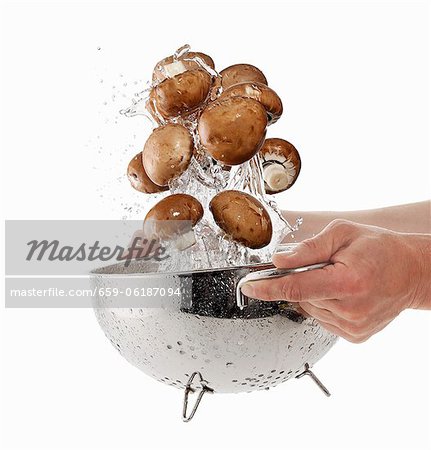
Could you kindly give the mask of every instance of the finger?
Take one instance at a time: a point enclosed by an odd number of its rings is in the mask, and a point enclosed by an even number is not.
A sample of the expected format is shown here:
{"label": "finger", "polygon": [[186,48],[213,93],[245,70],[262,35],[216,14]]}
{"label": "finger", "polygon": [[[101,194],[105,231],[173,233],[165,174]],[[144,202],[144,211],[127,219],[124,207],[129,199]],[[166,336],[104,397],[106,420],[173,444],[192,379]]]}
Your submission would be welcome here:
{"label": "finger", "polygon": [[313,300],[309,301],[310,304],[318,308],[327,309],[336,316],[340,318],[346,318],[344,314],[346,309],[346,301],[344,298],[342,301],[337,299],[326,299],[324,300]]}
{"label": "finger", "polygon": [[[311,302],[301,302],[301,308],[308,313],[308,314],[316,319],[337,327],[339,329],[353,337],[362,337],[358,335],[360,330],[357,324],[351,322],[335,314],[331,310],[314,306]],[[323,301],[318,303],[324,303]]]}
{"label": "finger", "polygon": [[366,325],[356,324],[352,322],[336,320],[334,324],[331,320],[320,319],[316,317],[316,320],[325,328],[329,331],[342,337],[353,343],[362,343],[369,339],[369,338],[383,329],[392,321],[390,320],[382,321],[372,326]]}
{"label": "finger", "polygon": [[369,323],[370,319],[369,314],[364,307],[363,301],[359,301],[350,295],[346,295],[347,289],[346,289],[344,298],[340,299],[320,300],[311,300],[310,303],[317,307],[328,309],[341,320],[348,322],[354,322],[362,325],[364,322]]}
{"label": "finger", "polygon": [[249,282],[245,283],[241,289],[243,294],[251,298],[272,301],[283,300],[295,302],[318,300],[324,300],[330,298],[343,298],[345,291],[346,268],[341,262],[321,268],[306,272],[292,274],[273,279]]}
{"label": "finger", "polygon": [[318,234],[314,237],[303,241],[291,250],[274,254],[272,259],[275,266],[281,268],[292,268],[329,261],[331,261],[335,253],[341,248],[348,244],[356,230],[355,225],[351,222],[340,220],[334,220]]}
{"label": "finger", "polygon": [[314,318],[318,319],[331,324],[336,325],[336,323],[337,319],[331,311],[324,308],[317,307],[310,303],[306,302],[302,302],[301,304],[301,308],[311,316]]}
{"label": "finger", "polygon": [[342,337],[350,342],[357,342],[355,337],[346,332],[337,326],[320,320],[316,321],[324,328],[328,331],[338,336]]}

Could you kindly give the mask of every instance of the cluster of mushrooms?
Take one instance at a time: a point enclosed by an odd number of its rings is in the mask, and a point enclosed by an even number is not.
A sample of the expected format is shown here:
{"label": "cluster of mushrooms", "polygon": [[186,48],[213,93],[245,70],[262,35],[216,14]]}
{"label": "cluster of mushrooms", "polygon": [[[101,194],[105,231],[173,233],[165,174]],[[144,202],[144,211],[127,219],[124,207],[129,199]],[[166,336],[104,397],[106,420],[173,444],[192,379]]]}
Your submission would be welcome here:
{"label": "cluster of mushrooms", "polygon": [[[268,85],[265,75],[257,68],[249,64],[235,64],[217,73],[212,58],[203,53],[186,50],[159,61],[153,70],[152,86],[145,106],[157,125],[147,140],[142,151],[130,161],[127,174],[133,188],[141,192],[151,194],[169,190],[170,184],[188,169],[192,159],[204,155],[227,172],[231,167],[243,164],[256,156],[261,159],[266,193],[273,194],[284,191],[295,183],[301,168],[300,156],[294,146],[285,140],[277,138],[265,139],[268,125],[275,123],[282,115],[283,107],[281,99]],[[270,216],[262,203],[252,195],[238,190],[222,190],[213,197],[208,206],[218,227],[222,229],[227,237],[252,249],[258,249],[268,245],[272,237],[272,225]],[[204,206],[194,197],[185,193],[176,193],[166,197],[151,208],[144,220],[144,225],[150,221],[189,221],[194,227],[204,215]],[[153,237],[167,238],[169,233],[157,226],[152,228]]]}

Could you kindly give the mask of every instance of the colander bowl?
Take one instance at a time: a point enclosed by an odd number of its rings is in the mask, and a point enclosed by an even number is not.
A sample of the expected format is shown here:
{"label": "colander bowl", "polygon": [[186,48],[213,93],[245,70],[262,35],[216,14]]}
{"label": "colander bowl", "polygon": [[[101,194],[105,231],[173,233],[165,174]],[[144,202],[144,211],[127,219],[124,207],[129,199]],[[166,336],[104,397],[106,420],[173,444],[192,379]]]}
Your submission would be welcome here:
{"label": "colander bowl", "polygon": [[320,326],[315,319],[300,314],[288,302],[265,302],[249,298],[246,307],[239,307],[236,294],[237,285],[244,278],[275,270],[271,264],[259,264],[248,266],[177,273],[157,273],[157,264],[147,261],[134,261],[129,265],[121,263],[99,269],[94,272],[93,282],[98,294],[94,299],[95,314],[100,325],[107,337],[124,358],[148,375],[165,384],[181,389],[190,388],[191,380],[198,372],[201,383],[207,391],[219,393],[238,393],[271,388],[300,375],[325,355],[335,342],[337,338]]}

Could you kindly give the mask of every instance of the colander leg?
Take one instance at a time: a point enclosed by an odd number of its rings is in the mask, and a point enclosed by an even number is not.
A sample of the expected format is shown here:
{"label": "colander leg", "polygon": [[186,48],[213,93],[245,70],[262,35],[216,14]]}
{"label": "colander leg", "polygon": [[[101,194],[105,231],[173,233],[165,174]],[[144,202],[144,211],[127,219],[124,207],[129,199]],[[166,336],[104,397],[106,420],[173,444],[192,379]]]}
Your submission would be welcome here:
{"label": "colander leg", "polygon": [[[193,418],[200,403],[204,394],[207,393],[212,393],[214,392],[211,388],[207,386],[207,382],[203,378],[202,374],[199,372],[194,372],[190,377],[186,385],[184,393],[183,410],[182,417],[184,422],[189,422]],[[190,392],[194,392],[197,390],[192,386],[194,380],[197,375],[200,386],[200,391],[193,407],[189,415],[187,414],[188,404],[188,400]]]}
{"label": "colander leg", "polygon": [[327,397],[330,397],[331,395],[329,391],[317,377],[310,369],[310,367],[308,363],[306,363],[304,367],[305,369],[302,373],[296,376],[297,379],[301,378],[306,375],[310,376],[317,385],[323,392]]}

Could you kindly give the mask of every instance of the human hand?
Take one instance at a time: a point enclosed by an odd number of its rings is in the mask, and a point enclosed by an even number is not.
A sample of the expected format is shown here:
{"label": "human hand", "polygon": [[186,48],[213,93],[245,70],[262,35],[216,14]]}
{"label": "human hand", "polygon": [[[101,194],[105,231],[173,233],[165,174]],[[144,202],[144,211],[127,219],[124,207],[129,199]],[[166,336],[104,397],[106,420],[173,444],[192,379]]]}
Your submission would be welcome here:
{"label": "human hand", "polygon": [[293,268],[328,261],[332,264],[320,269],[285,276],[280,278],[246,283],[242,288],[242,292],[248,297],[271,301],[282,300],[297,302],[304,311],[315,318],[326,329],[352,342],[358,343],[363,342],[386,326],[403,310],[409,308],[429,308],[429,289],[430,239],[429,235],[395,233],[386,229],[363,225],[341,220],[334,220],[324,230],[313,238],[305,240],[290,252],[274,254],[273,261],[277,268]]}

